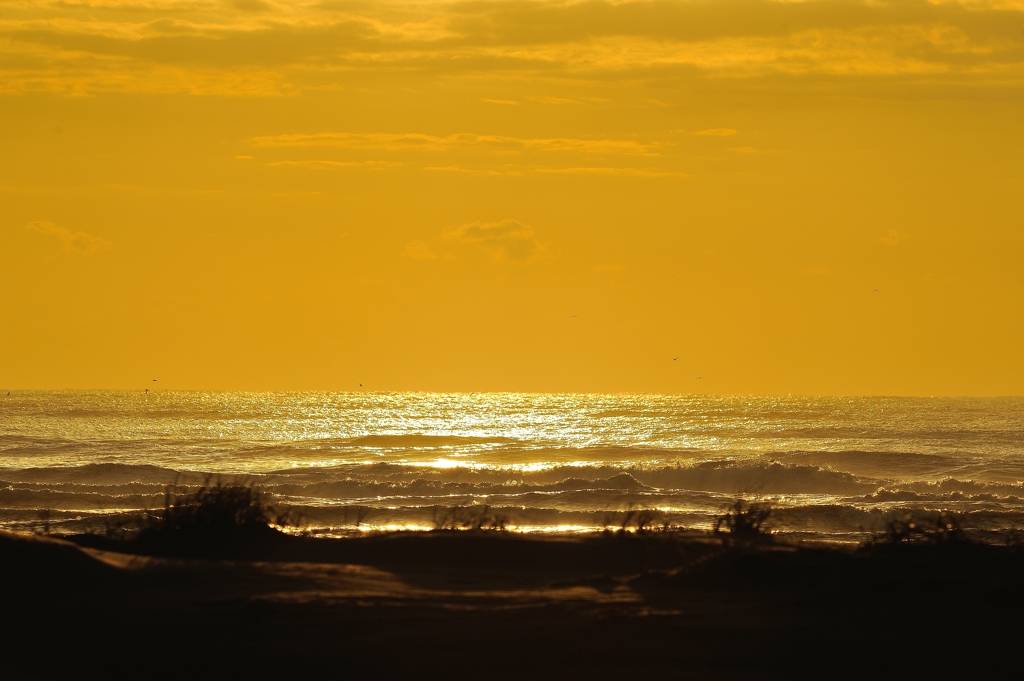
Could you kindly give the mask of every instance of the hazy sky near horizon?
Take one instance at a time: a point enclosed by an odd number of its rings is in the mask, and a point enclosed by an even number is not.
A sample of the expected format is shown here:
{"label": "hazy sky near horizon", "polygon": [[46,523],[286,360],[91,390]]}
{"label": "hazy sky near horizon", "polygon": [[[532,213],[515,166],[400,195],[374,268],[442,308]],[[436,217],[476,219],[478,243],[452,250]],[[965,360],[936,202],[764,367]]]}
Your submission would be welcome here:
{"label": "hazy sky near horizon", "polygon": [[110,0],[92,2],[0,1],[0,387],[308,390],[542,391],[962,395],[1024,394],[1024,1],[744,0],[323,2]]}

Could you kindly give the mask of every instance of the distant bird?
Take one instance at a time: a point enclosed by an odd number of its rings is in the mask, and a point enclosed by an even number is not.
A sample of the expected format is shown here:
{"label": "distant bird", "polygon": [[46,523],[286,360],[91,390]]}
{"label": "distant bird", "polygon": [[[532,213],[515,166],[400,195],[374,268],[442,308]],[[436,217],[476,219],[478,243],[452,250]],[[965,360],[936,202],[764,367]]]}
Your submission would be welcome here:
{"label": "distant bird", "polygon": [[876,288],[871,292],[876,293],[880,293],[880,289]]}
{"label": "distant bird", "polygon": [[363,387],[363,384],[361,383],[359,383],[359,387]]}
{"label": "distant bird", "polygon": [[674,361],[677,361],[679,357],[680,356],[676,356],[672,357],[673,362]]}
{"label": "distant bird", "polygon": [[157,379],[152,379],[152,382],[156,382],[159,380]]}
{"label": "distant bird", "polygon": [[575,318],[578,316],[574,314],[570,316],[573,318]]}
{"label": "distant bird", "polygon": [[702,376],[698,376],[695,379],[695,380],[699,380],[703,378]]}

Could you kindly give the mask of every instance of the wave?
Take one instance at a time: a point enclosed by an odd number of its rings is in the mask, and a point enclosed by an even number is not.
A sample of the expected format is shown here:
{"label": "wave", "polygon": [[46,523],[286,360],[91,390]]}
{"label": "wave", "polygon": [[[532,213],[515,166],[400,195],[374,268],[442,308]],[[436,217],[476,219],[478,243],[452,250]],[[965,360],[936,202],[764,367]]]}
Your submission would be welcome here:
{"label": "wave", "polygon": [[[823,465],[840,458],[869,461],[872,468],[890,458],[876,453],[853,452],[824,455],[797,454],[788,463],[771,459],[703,461],[668,465],[648,464],[613,465],[609,464],[557,465],[537,470],[508,467],[440,467],[387,462],[367,464],[349,463],[318,467],[307,466],[254,474],[224,474],[219,478],[229,482],[253,483],[281,488],[291,495],[341,498],[357,491],[368,492],[403,486],[412,492],[430,485],[470,485],[486,493],[510,485],[539,487],[555,485],[557,490],[596,488],[611,490],[688,490],[732,494],[799,494],[866,495],[882,489],[902,489],[926,493],[960,492],[970,494],[986,493],[1024,496],[1022,483],[966,480],[948,476],[939,481],[898,479],[860,475]],[[129,483],[199,484],[208,476],[202,472],[145,464],[95,463],[83,465],[0,469],[0,479],[21,482],[72,483],[84,485],[121,485]],[[935,458],[922,454],[925,462]]]}
{"label": "wave", "polygon": [[[824,505],[775,510],[765,525],[770,531],[782,533],[810,533],[823,536],[858,535],[863,537],[885,533],[891,523],[912,517],[928,525],[938,517],[937,511],[910,507],[874,511],[839,505]],[[430,505],[387,508],[359,505],[333,506],[295,506],[307,531],[345,534],[361,526],[371,529],[411,527],[429,529],[455,504],[431,504]],[[512,506],[459,504],[468,514],[484,512],[503,519],[507,526],[520,529],[555,527],[595,530],[621,527],[635,517],[630,510],[585,510]],[[85,509],[53,509],[47,515],[47,521],[58,524],[53,530],[59,532],[103,531],[108,521],[124,519],[127,514],[115,508],[92,510]],[[958,514],[963,530],[1002,532],[1024,524],[1024,511],[977,510]],[[661,514],[656,523],[680,528],[711,529],[718,514],[711,511],[683,511]],[[20,525],[25,529],[37,528],[42,522],[37,508],[0,510],[0,526],[10,527]]]}
{"label": "wave", "polygon": [[4,479],[21,482],[37,482],[93,484],[122,484],[136,482],[155,483],[165,485],[177,482],[193,482],[202,481],[206,476],[200,473],[176,471],[168,468],[152,465],[142,464],[94,463],[76,466],[35,467],[20,469],[7,468],[0,470],[0,474]]}
{"label": "wave", "polygon": [[948,478],[938,482],[920,482],[879,489],[867,498],[883,501],[902,500],[956,501],[961,500],[994,501],[999,500],[1016,501],[1024,498],[1024,484],[987,483],[953,478]]}
{"label": "wave", "polygon": [[785,464],[775,461],[736,461],[726,460],[667,466],[645,465],[562,465],[536,470],[525,470],[509,468],[437,468],[426,466],[409,466],[393,463],[380,463],[367,465],[349,464],[313,469],[278,470],[267,475],[267,480],[303,482],[310,484],[339,478],[383,482],[408,482],[418,478],[454,482],[471,482],[477,484],[547,484],[560,483],[574,479],[592,482],[599,479],[624,480],[620,475],[627,474],[640,484],[654,488],[687,489],[731,493],[797,494],[831,493],[836,494],[866,493],[879,487],[881,482],[862,478],[851,474],[808,465]]}
{"label": "wave", "polygon": [[[708,528],[736,497],[761,498],[773,505],[772,526],[784,532],[854,533],[883,531],[887,524],[908,514],[929,514],[941,509],[959,512],[970,526],[1003,529],[1024,524],[1024,483],[981,481],[950,476],[939,480],[898,480],[867,477],[812,464],[810,457],[799,453],[786,462],[773,460],[720,460],[668,465],[563,465],[537,470],[506,468],[431,467],[387,462],[287,469],[261,475],[223,476],[224,483],[254,483],[279,502],[300,511],[314,529],[366,522],[382,527],[430,527],[432,512],[456,506],[477,507],[488,505],[509,518],[509,524],[520,527],[578,526],[593,529],[620,522],[629,509],[660,509],[665,521],[678,526]],[[144,464],[94,463],[76,466],[0,469],[0,524],[34,523],[41,509],[87,515],[61,517],[67,528],[99,523],[105,512],[161,508],[167,485],[196,486],[210,479],[205,473]],[[832,453],[828,455],[877,462],[886,460],[876,452]]]}
{"label": "wave", "polygon": [[[509,500],[498,498],[480,499],[471,495],[421,498],[397,506],[391,499],[334,505],[293,503],[290,507],[301,516],[305,530],[316,533],[343,534],[363,528],[430,528],[453,509],[460,509],[465,516],[484,513],[500,518],[510,528],[573,528],[583,530],[618,528],[633,521],[637,509],[657,509],[662,499],[657,495],[641,497],[633,503],[611,508],[594,507],[587,498],[592,492],[566,492],[559,498],[531,494]],[[46,521],[57,532],[103,532],[106,526],[132,516],[132,504],[158,509],[162,496],[110,497],[99,495],[61,499],[50,496],[11,498],[0,491],[0,527],[38,531]],[[904,503],[883,508],[865,508],[850,504],[832,503],[774,507],[766,526],[773,532],[819,535],[823,538],[847,535],[864,537],[885,532],[891,523],[912,517],[926,524],[938,517],[939,510],[926,504]],[[1024,524],[1024,507],[1003,508],[966,505],[956,509],[961,527],[969,531],[1004,532]],[[679,528],[709,529],[728,506],[727,497],[706,496],[704,506],[654,512],[655,523]]]}
{"label": "wave", "polygon": [[389,434],[381,434],[379,435],[366,435],[342,441],[347,445],[361,447],[386,447],[390,448],[409,447],[438,447],[470,445],[507,444],[520,442],[513,438],[497,436],[456,436],[444,435],[410,434],[395,435]]}
{"label": "wave", "polygon": [[0,435],[0,452],[7,454],[20,451],[30,451],[34,453],[39,451],[48,452],[61,449],[77,448],[81,446],[81,442],[72,439],[18,435],[11,435]]}
{"label": "wave", "polygon": [[124,494],[116,495],[79,491],[60,491],[49,489],[32,489],[7,487],[0,489],[0,508],[5,510],[22,508],[56,510],[79,509],[115,509],[134,510],[160,508],[164,505],[164,492],[145,494]]}
{"label": "wave", "polygon": [[878,484],[863,480],[849,473],[834,471],[808,465],[792,465],[775,462],[755,462],[709,461],[690,466],[654,469],[649,471],[639,470],[634,473],[638,480],[653,487],[687,489],[729,493],[796,494],[851,494],[876,489]]}
{"label": "wave", "polygon": [[[827,534],[857,532],[876,534],[885,532],[891,523],[913,518],[925,525],[934,523],[941,513],[937,509],[907,505],[886,509],[866,509],[838,504],[834,505],[820,505],[775,509],[766,525],[778,531],[795,532],[807,531]],[[1018,527],[1024,519],[1024,509],[966,509],[958,514],[958,521],[963,529],[998,531]]]}
{"label": "wave", "polygon": [[875,478],[914,477],[927,477],[954,468],[963,462],[950,456],[933,454],[899,451],[875,451],[849,450],[832,452],[807,452],[797,451],[788,453],[780,458],[817,466]]}

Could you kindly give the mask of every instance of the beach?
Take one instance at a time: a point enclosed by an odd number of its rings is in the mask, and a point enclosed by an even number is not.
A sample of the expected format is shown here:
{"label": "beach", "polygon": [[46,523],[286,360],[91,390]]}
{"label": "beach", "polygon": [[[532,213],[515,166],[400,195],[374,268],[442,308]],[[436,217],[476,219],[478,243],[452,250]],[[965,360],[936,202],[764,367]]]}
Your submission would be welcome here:
{"label": "beach", "polygon": [[1024,553],[1017,528],[1024,519],[1024,464],[1019,447],[1024,411],[1020,399],[730,398],[626,396],[269,394],[75,392],[29,393],[4,401],[0,451],[0,553],[6,620],[17,623],[2,641],[11,678],[62,678],[87,671],[112,678],[238,675],[343,678],[546,679],[875,677],[898,671],[943,674],[955,667],[994,668],[1018,646]]}
{"label": "beach", "polygon": [[63,678],[72,673],[100,673],[109,678],[211,676],[234,674],[342,678],[775,678],[882,675],[895,671],[946,672],[963,664],[985,671],[1011,659],[1021,630],[1016,617],[1024,598],[1019,579],[1024,562],[1021,548],[953,541],[881,545],[859,549],[767,543],[727,547],[708,534],[619,533],[539,537],[498,532],[448,531],[388,533],[353,539],[282,537],[280,541],[240,545],[218,558],[142,556],[79,546],[103,541],[80,537],[71,541],[6,533],[0,536],[8,621],[21,622],[4,639],[11,678]]}

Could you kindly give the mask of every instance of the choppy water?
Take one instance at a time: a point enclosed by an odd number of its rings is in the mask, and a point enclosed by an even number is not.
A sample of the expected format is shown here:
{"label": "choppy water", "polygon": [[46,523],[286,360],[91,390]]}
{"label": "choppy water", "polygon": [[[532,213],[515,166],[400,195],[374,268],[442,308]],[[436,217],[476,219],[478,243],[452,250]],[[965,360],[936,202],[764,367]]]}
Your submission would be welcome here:
{"label": "choppy water", "polygon": [[490,507],[489,513],[522,530],[591,530],[620,525],[628,509],[660,509],[660,521],[687,527],[705,527],[737,496],[769,501],[776,510],[771,520],[777,531],[843,540],[858,539],[909,513],[949,510],[960,513],[964,527],[994,531],[1024,526],[1024,399],[788,398],[598,395],[465,394],[258,394],[163,392],[29,392],[0,397],[0,527],[36,529],[47,513],[54,530],[72,532],[102,527],[104,518],[132,509],[161,507],[168,483],[196,484],[211,473],[254,482],[301,512],[309,529],[333,535],[374,528],[431,528],[453,507]]}

